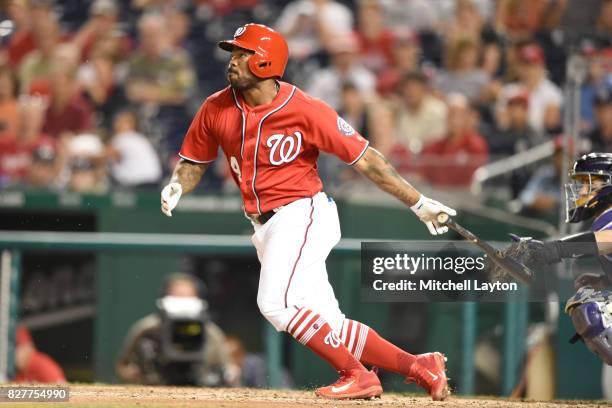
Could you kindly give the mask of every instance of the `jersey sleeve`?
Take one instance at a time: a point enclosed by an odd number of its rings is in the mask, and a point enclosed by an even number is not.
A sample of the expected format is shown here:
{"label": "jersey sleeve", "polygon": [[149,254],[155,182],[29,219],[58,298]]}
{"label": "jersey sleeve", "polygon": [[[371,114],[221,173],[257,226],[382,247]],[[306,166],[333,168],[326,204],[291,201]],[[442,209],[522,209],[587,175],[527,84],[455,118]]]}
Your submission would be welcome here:
{"label": "jersey sleeve", "polygon": [[328,153],[333,154],[346,163],[351,165],[357,162],[364,154],[369,144],[369,142],[364,138],[329,106],[322,101],[316,100],[310,113],[310,118],[312,125],[312,137],[311,142],[322,151]]}
{"label": "jersey sleeve", "polygon": [[219,144],[213,133],[211,124],[213,122],[211,102],[205,101],[200,108],[194,117],[184,139],[179,155],[181,158],[198,163],[207,163],[216,160]]}

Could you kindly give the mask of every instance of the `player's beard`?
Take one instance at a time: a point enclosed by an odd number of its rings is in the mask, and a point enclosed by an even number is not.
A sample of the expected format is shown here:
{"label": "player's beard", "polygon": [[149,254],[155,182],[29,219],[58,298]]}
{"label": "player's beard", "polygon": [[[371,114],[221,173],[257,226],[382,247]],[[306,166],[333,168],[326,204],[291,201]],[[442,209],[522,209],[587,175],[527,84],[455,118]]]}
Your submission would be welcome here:
{"label": "player's beard", "polygon": [[241,75],[236,75],[230,76],[228,73],[227,78],[231,87],[239,91],[245,91],[256,87],[259,79],[254,76],[250,76],[246,77]]}

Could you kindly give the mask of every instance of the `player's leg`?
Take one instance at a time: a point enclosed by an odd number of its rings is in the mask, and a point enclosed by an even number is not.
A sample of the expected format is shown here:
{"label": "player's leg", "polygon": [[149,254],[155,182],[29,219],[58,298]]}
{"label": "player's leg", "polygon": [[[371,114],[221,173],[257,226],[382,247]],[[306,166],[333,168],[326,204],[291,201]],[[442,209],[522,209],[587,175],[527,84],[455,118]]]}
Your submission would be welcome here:
{"label": "player's leg", "polygon": [[340,309],[332,287],[329,283],[324,261],[322,264],[312,268],[312,277],[319,276],[312,280],[317,282],[317,291],[311,290],[304,300],[304,304],[313,309],[319,311],[325,317],[337,334],[341,341],[354,356],[364,364],[376,367],[402,375],[409,381],[415,382],[429,392],[434,400],[444,400],[448,394],[447,381],[445,371],[445,357],[439,353],[429,353],[418,355],[411,354],[396,346],[382,337],[373,329],[361,322],[345,318]]}
{"label": "player's leg", "polygon": [[445,358],[442,354],[437,352],[414,355],[407,352],[396,346],[379,335],[376,331],[364,324],[355,320],[345,319],[340,333],[340,337],[350,351],[364,364],[378,367],[404,376],[408,382],[414,382],[428,391],[434,400],[444,400],[449,394],[445,369]]}
{"label": "player's leg", "polygon": [[[341,311],[332,286],[329,282],[327,271],[324,259],[317,259],[309,269],[309,273],[302,275],[303,279],[299,286],[305,293],[302,302],[306,305],[322,314],[340,338],[342,342],[353,355],[363,363],[403,375],[407,380],[415,382],[427,390],[435,401],[446,398],[448,391],[445,369],[445,357],[439,353],[428,353],[420,355],[412,355],[389,342],[368,326],[358,321],[347,319]],[[339,241],[340,232],[336,205],[332,203],[324,209],[320,217],[325,221],[321,224],[335,233]]]}
{"label": "player's leg", "polygon": [[301,284],[317,258],[325,258],[335,243],[334,238],[315,236],[320,229],[319,213],[312,199],[298,201],[282,209],[266,225],[257,227],[252,240],[257,247],[261,265],[261,269],[258,293],[258,305],[262,313],[278,331],[287,331],[297,340],[322,358],[340,372],[342,378],[332,386],[319,389],[316,393],[331,398],[365,398],[380,395],[382,389],[375,373],[367,371],[363,366],[338,339],[331,327],[318,312],[302,305],[303,293]]}

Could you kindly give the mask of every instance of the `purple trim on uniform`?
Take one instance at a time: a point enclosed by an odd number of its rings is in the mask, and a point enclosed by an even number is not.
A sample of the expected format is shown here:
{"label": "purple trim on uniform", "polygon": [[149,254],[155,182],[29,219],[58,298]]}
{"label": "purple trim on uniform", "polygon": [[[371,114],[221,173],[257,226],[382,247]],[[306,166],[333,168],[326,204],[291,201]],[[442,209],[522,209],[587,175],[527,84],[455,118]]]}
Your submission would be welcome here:
{"label": "purple trim on uniform", "polygon": [[258,128],[257,135],[254,157],[254,170],[252,184],[252,190],[256,199],[257,208],[258,214],[262,214],[259,197],[257,193],[255,183],[256,185],[257,165],[257,160],[259,144],[261,133],[261,129],[264,121],[271,115],[286,106],[293,96],[296,90],[294,85],[291,92],[289,96],[281,105],[269,112],[260,120]]}
{"label": "purple trim on uniform", "polygon": [[310,201],[311,211],[309,217],[310,221],[306,228],[303,241],[299,251],[298,256],[293,266],[291,273],[285,292],[284,296],[284,300],[285,308],[288,308],[287,301],[287,297],[290,285],[298,263],[301,257],[303,249],[307,241],[308,235],[309,230],[313,222],[313,216],[314,208],[313,199],[311,196]]}
{"label": "purple trim on uniform", "polygon": [[237,99],[234,88],[233,90],[232,88],[232,95],[235,103],[239,110],[240,110],[242,118],[241,139],[240,157],[243,159],[243,152],[245,137],[245,130],[246,122],[243,108],[240,105]]}
{"label": "purple trim on uniform", "polygon": [[204,164],[213,162],[216,158],[211,160],[205,161],[196,160],[185,156],[179,153],[179,157],[183,158],[183,159],[197,163]]}
{"label": "purple trim on uniform", "polygon": [[361,159],[367,150],[369,146],[369,141],[366,141],[366,144],[363,150],[358,156],[357,158],[350,163],[349,164],[349,165],[353,165],[354,164]]}
{"label": "purple trim on uniform", "polygon": [[612,229],[612,207],[597,217],[593,223],[591,230],[595,232],[599,231],[608,230]]}
{"label": "purple trim on uniform", "polygon": [[[593,223],[591,229],[594,232],[609,230],[612,230],[612,208],[609,208],[597,217]],[[606,255],[601,255],[598,257],[603,270],[606,275],[612,280],[612,254],[608,254]]]}

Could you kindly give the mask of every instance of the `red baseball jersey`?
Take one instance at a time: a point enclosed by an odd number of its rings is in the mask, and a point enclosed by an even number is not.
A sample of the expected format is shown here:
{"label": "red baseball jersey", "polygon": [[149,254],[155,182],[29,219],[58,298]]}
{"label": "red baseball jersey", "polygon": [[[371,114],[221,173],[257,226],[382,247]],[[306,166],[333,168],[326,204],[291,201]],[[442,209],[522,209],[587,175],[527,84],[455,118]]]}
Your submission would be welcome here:
{"label": "red baseball jersey", "polygon": [[223,150],[232,170],[232,177],[241,190],[246,214],[256,214],[266,212],[300,198],[311,196],[322,190],[322,183],[317,170],[317,161],[320,151],[333,154],[348,164],[353,164],[364,154],[369,143],[330,107],[320,100],[309,96],[295,86],[280,81],[280,91],[270,104],[254,107],[247,105],[239,92],[229,87],[212,95],[204,102],[195,116],[186,135],[179,155],[184,159],[200,163],[207,163],[216,159],[219,147]]}

